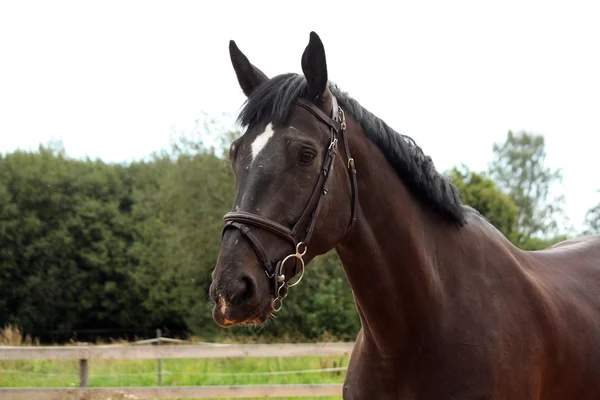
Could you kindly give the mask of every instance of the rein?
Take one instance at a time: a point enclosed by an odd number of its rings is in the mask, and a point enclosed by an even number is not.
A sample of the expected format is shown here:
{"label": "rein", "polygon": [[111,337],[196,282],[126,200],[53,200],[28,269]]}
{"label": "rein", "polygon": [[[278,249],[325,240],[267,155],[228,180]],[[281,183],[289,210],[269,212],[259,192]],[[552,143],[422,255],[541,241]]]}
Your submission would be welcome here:
{"label": "rein", "polygon": [[[305,268],[303,257],[306,253],[322,204],[322,199],[327,195],[337,152],[338,134],[344,143],[351,188],[351,217],[346,231],[352,227],[356,219],[355,212],[357,197],[356,171],[354,161],[350,154],[346,131],[345,115],[341,107],[337,105],[337,99],[333,96],[332,117],[327,115],[315,105],[303,99],[299,99],[297,104],[310,112],[318,119],[329,127],[331,137],[319,177],[308,202],[303,212],[291,230],[286,227],[268,218],[248,212],[229,212],[224,215],[225,224],[222,234],[229,228],[237,228],[249,242],[263,265],[267,277],[273,281],[275,297],[271,304],[272,310],[276,312],[282,309],[284,299],[288,293],[288,288],[297,285],[304,276]],[[278,261],[274,267],[260,242],[252,232],[248,225],[264,229],[283,238],[292,244],[295,252]],[[296,267],[291,278],[298,273],[297,263],[299,262],[301,275],[296,282],[289,284],[285,276],[284,269],[285,263],[289,260],[294,260]],[[304,232],[304,240],[299,240],[302,225],[306,225]]]}

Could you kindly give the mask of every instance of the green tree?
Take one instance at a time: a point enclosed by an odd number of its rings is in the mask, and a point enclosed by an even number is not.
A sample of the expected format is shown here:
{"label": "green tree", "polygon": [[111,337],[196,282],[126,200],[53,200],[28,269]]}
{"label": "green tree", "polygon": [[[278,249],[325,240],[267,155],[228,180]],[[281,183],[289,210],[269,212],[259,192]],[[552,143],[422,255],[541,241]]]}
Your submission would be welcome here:
{"label": "green tree", "polygon": [[272,327],[274,336],[282,336],[286,334],[309,339],[331,336],[339,340],[354,340],[360,328],[360,323],[351,289],[348,283],[342,266],[334,250],[315,258],[307,267],[305,276],[301,284],[291,289],[284,302],[284,306],[277,318],[277,327]]}
{"label": "green tree", "polygon": [[586,234],[600,234],[600,202],[598,204],[587,211],[585,220],[587,229],[583,232]]}
{"label": "green tree", "polygon": [[531,239],[547,239],[559,236],[560,226],[558,222],[558,218],[565,218],[562,207],[564,202],[564,196],[550,197],[550,191],[553,185],[562,183],[562,171],[551,169],[544,164],[546,156],[544,136],[523,131],[516,133],[509,131],[506,140],[502,143],[493,145],[494,157],[489,166],[490,176],[502,191],[510,196],[518,208],[517,218],[512,240],[518,246],[527,248],[526,242]]}
{"label": "green tree", "polygon": [[139,293],[131,280],[129,268],[133,263],[127,251],[133,240],[129,207],[131,201],[129,188],[123,185],[123,175],[127,170],[120,166],[110,166],[98,161],[68,159],[62,149],[41,147],[38,152],[15,152],[0,159],[0,287],[3,299],[0,303],[0,326],[12,323],[22,328],[25,334],[44,338],[55,333],[66,340],[73,331],[84,329],[129,328],[143,325],[144,312],[137,306],[140,302]]}
{"label": "green tree", "polygon": [[233,174],[227,161],[217,156],[215,148],[204,145],[200,139],[193,140],[183,136],[172,145],[171,150],[156,154],[148,167],[153,173],[155,186],[149,186],[147,192],[141,192],[134,207],[134,217],[136,221],[136,241],[131,250],[140,263],[135,273],[135,278],[144,295],[143,305],[149,312],[147,317],[151,324],[161,326],[181,326],[205,337],[209,337],[219,331],[212,319],[211,314],[212,304],[208,295],[208,289],[211,282],[211,274],[219,251],[223,222],[222,217],[229,209],[233,201]]}
{"label": "green tree", "polygon": [[483,173],[479,173],[471,171],[464,165],[460,169],[455,167],[447,173],[451,181],[458,189],[463,202],[477,210],[483,215],[501,232],[508,238],[512,239],[518,213],[518,208],[509,196],[501,192],[490,178]]}

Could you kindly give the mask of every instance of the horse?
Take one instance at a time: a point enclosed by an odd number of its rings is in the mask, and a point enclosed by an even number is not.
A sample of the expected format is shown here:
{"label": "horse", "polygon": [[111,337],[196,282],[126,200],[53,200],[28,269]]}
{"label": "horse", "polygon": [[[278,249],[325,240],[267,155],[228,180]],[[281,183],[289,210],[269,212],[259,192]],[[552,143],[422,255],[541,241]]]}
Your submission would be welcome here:
{"label": "horse", "polygon": [[596,400],[600,398],[600,235],[580,237],[561,242],[542,251],[523,251],[512,244],[479,212],[463,203],[455,186],[435,168],[432,160],[410,137],[400,134],[329,80],[324,45],[314,31],[301,57],[302,74],[286,73],[269,78],[248,60],[232,39],[228,50],[239,85],[246,97],[237,121],[246,131],[230,145],[229,155],[234,177],[235,197],[231,210],[224,215],[224,226],[209,293],[214,305],[212,318],[222,328],[238,325],[261,325],[283,307],[283,301],[303,277],[306,265],[315,257],[335,249],[352,291],[361,325],[352,351],[342,389],[343,399],[393,399]]}

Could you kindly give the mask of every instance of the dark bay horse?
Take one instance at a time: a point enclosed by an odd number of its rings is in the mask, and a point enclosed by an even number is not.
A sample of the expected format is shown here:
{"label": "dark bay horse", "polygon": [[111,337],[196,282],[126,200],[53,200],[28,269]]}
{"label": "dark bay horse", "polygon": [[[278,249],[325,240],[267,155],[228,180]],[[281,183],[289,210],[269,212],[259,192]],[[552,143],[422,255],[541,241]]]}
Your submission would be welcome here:
{"label": "dark bay horse", "polygon": [[353,350],[343,388],[344,399],[409,399],[600,400],[600,236],[591,236],[568,240],[543,251],[521,252],[476,211],[462,204],[456,188],[434,168],[432,160],[409,138],[398,133],[329,81],[324,46],[313,31],[301,59],[303,75],[285,74],[269,78],[251,63],[231,40],[230,57],[240,86],[247,98],[239,116],[239,123],[248,129],[231,145],[230,157],[235,177],[236,197],[231,212],[226,214],[221,247],[209,292],[215,304],[213,318],[222,328],[240,324],[260,324],[283,306],[283,300],[301,278],[309,261],[335,247],[352,289],[362,325]]}

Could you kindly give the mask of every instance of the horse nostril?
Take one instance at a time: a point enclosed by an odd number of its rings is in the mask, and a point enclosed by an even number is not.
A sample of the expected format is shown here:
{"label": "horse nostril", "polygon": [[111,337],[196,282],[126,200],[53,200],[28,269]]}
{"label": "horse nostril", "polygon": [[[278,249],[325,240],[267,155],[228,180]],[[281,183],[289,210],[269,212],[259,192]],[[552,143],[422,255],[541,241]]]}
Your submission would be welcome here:
{"label": "horse nostril", "polygon": [[254,294],[255,290],[255,285],[252,279],[248,276],[244,275],[241,279],[237,281],[232,295],[231,301],[241,302],[246,301],[252,298]]}

